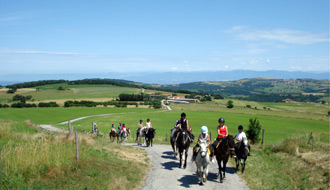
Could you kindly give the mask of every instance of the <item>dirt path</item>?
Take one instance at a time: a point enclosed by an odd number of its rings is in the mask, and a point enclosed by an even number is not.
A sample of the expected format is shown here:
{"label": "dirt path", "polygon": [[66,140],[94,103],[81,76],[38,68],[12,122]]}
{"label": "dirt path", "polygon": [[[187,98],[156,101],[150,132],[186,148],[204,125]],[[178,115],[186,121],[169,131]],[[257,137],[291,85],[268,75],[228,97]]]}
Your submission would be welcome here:
{"label": "dirt path", "polygon": [[49,131],[58,132],[66,132],[63,130],[58,128],[51,125],[40,125],[40,127]]}
{"label": "dirt path", "polygon": [[218,166],[216,161],[210,164],[209,170],[208,181],[203,185],[198,185],[198,177],[196,173],[196,164],[191,162],[192,149],[189,149],[189,154],[187,164],[187,169],[182,169],[178,168],[179,163],[178,159],[173,157],[173,151],[169,145],[155,145],[152,147],[141,147],[146,150],[151,161],[151,170],[146,181],[146,182],[142,188],[144,190],[152,190],[156,189],[158,190],[165,189],[163,190],[188,189],[221,189],[240,190],[249,189],[246,185],[238,176],[235,172],[235,168],[227,167],[226,173],[226,177],[223,183],[219,183],[219,177],[217,176],[218,170]]}

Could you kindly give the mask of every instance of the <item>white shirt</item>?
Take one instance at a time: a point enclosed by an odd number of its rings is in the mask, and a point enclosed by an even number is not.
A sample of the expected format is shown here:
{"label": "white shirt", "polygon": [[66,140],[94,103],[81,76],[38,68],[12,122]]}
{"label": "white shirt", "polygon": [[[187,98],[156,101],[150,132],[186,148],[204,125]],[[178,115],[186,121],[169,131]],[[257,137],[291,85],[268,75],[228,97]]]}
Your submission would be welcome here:
{"label": "white shirt", "polygon": [[241,141],[244,139],[242,138],[247,139],[246,134],[243,132],[240,133],[239,131],[236,135],[236,140],[241,142]]}
{"label": "white shirt", "polygon": [[145,127],[150,128],[151,127],[151,123],[150,122],[146,122],[146,123],[147,126]]}

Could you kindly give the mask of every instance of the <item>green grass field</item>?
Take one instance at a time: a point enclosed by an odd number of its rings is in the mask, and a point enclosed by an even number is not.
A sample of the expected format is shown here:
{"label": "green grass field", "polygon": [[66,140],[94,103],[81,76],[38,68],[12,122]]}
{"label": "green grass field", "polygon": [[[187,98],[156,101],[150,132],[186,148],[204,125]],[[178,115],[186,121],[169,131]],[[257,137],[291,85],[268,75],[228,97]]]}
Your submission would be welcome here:
{"label": "green grass field", "polygon": [[[34,88],[24,89],[19,89],[15,94],[20,94],[26,96],[31,95],[33,100],[48,100],[71,99],[79,99],[86,98],[90,99],[97,98],[114,98],[118,97],[120,93],[125,93],[134,94],[141,93],[141,89],[137,88],[122,87],[110,85],[69,85],[65,83],[60,84],[56,84],[40,86]],[[0,93],[0,103],[5,103],[11,101],[14,94],[8,94],[3,89]],[[156,92],[165,93],[158,91],[145,90],[145,93],[153,92],[158,93]],[[66,90],[56,90],[61,86],[67,88]],[[36,88],[40,88],[37,92]]]}

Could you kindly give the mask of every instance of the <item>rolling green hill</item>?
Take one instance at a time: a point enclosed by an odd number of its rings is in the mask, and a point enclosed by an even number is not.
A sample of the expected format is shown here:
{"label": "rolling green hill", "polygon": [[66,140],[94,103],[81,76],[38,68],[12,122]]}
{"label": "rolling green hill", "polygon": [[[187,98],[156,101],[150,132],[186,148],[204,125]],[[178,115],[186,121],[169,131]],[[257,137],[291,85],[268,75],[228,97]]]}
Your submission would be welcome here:
{"label": "rolling green hill", "polygon": [[172,85],[158,85],[157,87],[168,89],[183,90],[189,90],[197,92],[207,93],[214,94],[219,94],[225,97],[230,98],[238,98],[256,101],[266,101],[271,102],[280,101],[286,98],[290,98],[297,101],[304,101],[315,102],[324,100],[329,101],[324,97],[328,97],[329,91],[329,80],[298,79],[277,79],[257,78],[252,79],[245,79],[234,81],[216,81],[200,82],[188,83]]}

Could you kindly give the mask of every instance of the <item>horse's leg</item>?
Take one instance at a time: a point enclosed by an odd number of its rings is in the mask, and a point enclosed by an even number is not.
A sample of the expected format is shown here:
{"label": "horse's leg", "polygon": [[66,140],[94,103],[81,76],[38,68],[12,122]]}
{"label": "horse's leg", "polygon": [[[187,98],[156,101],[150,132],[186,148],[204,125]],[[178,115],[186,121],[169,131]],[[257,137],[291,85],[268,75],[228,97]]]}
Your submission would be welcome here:
{"label": "horse's leg", "polygon": [[237,156],[235,159],[236,166],[236,170],[238,170],[239,166],[239,160]]}
{"label": "horse's leg", "polygon": [[199,173],[198,171],[199,175],[199,182],[202,186],[203,182],[203,169],[201,168],[203,168],[201,164],[199,167],[198,165],[198,169]]}
{"label": "horse's leg", "polygon": [[153,141],[153,138],[151,138],[151,148],[153,145],[152,146]]}
{"label": "horse's leg", "polygon": [[222,173],[221,160],[218,160],[219,173],[220,177],[220,183],[224,182],[223,181]]}
{"label": "horse's leg", "polygon": [[206,180],[207,176],[208,168],[207,170],[208,166],[209,165],[203,167],[203,181],[204,183],[208,180]]}
{"label": "horse's leg", "polygon": [[186,168],[187,164],[188,151],[189,147],[186,149],[185,150],[185,159],[184,162],[185,160],[184,166],[184,170]]}
{"label": "horse's leg", "polygon": [[182,165],[182,157],[183,151],[179,150],[179,156],[180,160],[179,167],[180,169]]}
{"label": "horse's leg", "polygon": [[228,158],[230,157],[225,157],[223,162],[223,166],[222,171],[223,169],[223,178],[225,178],[226,166],[226,165],[228,161]]}
{"label": "horse's leg", "polygon": [[244,173],[245,169],[245,163],[247,158],[245,156],[242,166],[242,173]]}

